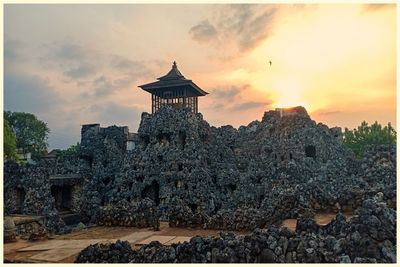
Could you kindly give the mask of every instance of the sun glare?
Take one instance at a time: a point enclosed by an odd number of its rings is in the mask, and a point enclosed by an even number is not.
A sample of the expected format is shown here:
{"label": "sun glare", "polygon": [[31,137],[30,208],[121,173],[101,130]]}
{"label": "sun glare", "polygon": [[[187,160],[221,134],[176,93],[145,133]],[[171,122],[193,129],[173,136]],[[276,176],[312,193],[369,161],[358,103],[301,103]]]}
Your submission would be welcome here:
{"label": "sun glare", "polygon": [[277,97],[274,106],[277,108],[286,108],[301,105],[307,108],[306,102],[303,96],[303,87],[299,80],[282,80],[277,82],[274,87],[276,91],[276,95]]}

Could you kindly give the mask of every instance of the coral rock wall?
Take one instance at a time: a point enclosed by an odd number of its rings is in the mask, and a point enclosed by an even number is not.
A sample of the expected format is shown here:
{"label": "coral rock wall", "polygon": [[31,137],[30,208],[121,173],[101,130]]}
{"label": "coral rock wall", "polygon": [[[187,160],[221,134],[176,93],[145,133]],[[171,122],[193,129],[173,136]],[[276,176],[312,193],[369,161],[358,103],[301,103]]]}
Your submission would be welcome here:
{"label": "coral rock wall", "polygon": [[[154,216],[170,222],[174,226],[200,226],[206,228],[229,229],[252,229],[280,223],[284,218],[296,218],[301,215],[310,216],[319,211],[353,211],[367,198],[381,191],[385,200],[394,208],[396,196],[396,155],[394,146],[371,147],[362,160],[358,159],[340,143],[342,136],[339,128],[330,128],[311,119],[303,107],[286,110],[266,111],[261,121],[255,121],[238,129],[228,126],[216,128],[209,125],[199,113],[195,114],[187,110],[164,107],[154,114],[143,113],[133,149],[128,151],[126,143],[130,134],[127,128],[114,126],[103,128],[96,124],[82,126],[81,148],[79,152],[60,155],[56,159],[39,161],[35,166],[18,166],[10,162],[5,163],[5,214],[17,212],[45,215],[46,226],[59,231],[63,226],[50,190],[55,182],[54,175],[79,175],[80,179],[72,182],[72,195],[74,211],[80,213],[83,222],[110,224],[151,225]],[[152,212],[146,222],[135,214],[143,205]],[[16,190],[23,190],[25,194],[23,202],[15,196]],[[106,218],[119,212],[127,217],[112,220]]]}

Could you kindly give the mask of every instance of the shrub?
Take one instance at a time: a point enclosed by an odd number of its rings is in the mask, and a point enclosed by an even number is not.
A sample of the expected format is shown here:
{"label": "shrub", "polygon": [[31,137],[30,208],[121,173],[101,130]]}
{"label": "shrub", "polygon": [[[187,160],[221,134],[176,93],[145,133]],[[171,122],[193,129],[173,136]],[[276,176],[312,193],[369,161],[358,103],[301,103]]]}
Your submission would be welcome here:
{"label": "shrub", "polygon": [[382,127],[382,125],[377,122],[369,126],[367,122],[363,121],[360,126],[357,127],[357,129],[350,130],[345,128],[344,138],[343,143],[354,152],[357,157],[361,157],[363,156],[367,146],[371,145],[392,144],[396,144],[396,132],[389,122],[387,126]]}

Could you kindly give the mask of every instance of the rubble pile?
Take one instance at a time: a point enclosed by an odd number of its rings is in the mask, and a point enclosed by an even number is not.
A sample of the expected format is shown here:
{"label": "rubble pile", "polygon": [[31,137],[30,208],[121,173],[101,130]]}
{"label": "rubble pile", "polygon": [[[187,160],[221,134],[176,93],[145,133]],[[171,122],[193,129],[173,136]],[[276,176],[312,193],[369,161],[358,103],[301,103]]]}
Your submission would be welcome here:
{"label": "rubble pile", "polygon": [[[113,245],[108,245],[106,249],[101,249],[102,245],[98,244],[87,248],[80,253],[76,262],[127,262],[127,258],[132,263],[377,263],[396,263],[396,212],[392,209],[388,208],[382,200],[382,193],[375,197],[364,201],[361,208],[356,211],[356,215],[348,223],[340,212],[327,226],[319,226],[311,218],[298,218],[296,231],[292,232],[285,228],[256,229],[252,234],[243,236],[230,233],[220,233],[220,237],[194,237],[188,242],[181,243],[165,246],[156,241],[142,247],[137,251],[130,251],[129,244],[118,242]],[[121,249],[130,254],[122,254]],[[117,245],[120,249],[116,249]]]}

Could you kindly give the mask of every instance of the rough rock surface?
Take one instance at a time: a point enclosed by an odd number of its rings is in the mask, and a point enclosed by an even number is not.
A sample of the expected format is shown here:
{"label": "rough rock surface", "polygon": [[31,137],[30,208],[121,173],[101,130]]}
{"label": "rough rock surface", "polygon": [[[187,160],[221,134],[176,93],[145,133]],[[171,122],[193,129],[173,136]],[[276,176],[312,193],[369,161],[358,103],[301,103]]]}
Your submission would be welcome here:
{"label": "rough rock surface", "polygon": [[84,249],[77,257],[76,262],[83,263],[129,263],[132,259],[132,257],[135,253],[131,248],[130,244],[126,241],[119,241],[119,239],[116,243],[100,244],[91,245]]}
{"label": "rough rock surface", "polygon": [[[127,127],[112,126],[104,129],[97,125],[86,125],[82,127],[81,149],[77,152],[62,154],[53,159],[42,159],[35,165],[19,166],[9,161],[4,165],[5,214],[18,213],[41,215],[45,216],[45,225],[49,231],[65,231],[66,227],[59,215],[59,208],[53,192],[58,187],[71,187],[71,198],[70,211],[79,214],[85,224],[125,225],[146,226],[153,224],[159,219],[169,221],[171,226],[182,227],[198,226],[208,228],[234,230],[262,228],[279,224],[283,219],[310,216],[317,212],[334,211],[352,211],[361,206],[363,201],[379,192],[383,193],[383,200],[395,209],[396,197],[396,146],[373,146],[366,152],[363,159],[358,159],[342,145],[341,129],[328,127],[311,119],[304,108],[298,107],[290,110],[265,112],[262,119],[236,129],[230,126],[212,127],[205,121],[200,113],[195,114],[187,110],[164,107],[154,114],[143,113],[133,149],[128,151],[126,143],[129,135]],[[79,175],[79,178],[53,179],[55,175]],[[145,219],[139,211],[157,218]],[[145,199],[150,199],[153,204],[147,205]],[[264,251],[266,258],[270,252]]]}
{"label": "rough rock surface", "polygon": [[356,211],[356,215],[348,223],[340,212],[327,226],[319,226],[312,219],[302,218],[298,220],[295,233],[284,228],[280,229],[273,227],[267,229],[256,229],[252,234],[243,236],[227,233],[220,233],[219,237],[210,238],[206,237],[194,237],[188,242],[165,246],[156,241],[142,247],[137,251],[132,251],[128,243],[119,242],[109,245],[96,244],[87,248],[80,253],[76,262],[120,262],[143,263],[362,263],[369,263],[376,262],[391,263],[396,262],[396,212],[392,209],[388,208],[382,200],[382,193],[375,197],[364,201],[362,207]]}
{"label": "rough rock surface", "polygon": [[141,228],[153,226],[156,224],[157,217],[155,204],[150,198],[146,198],[137,203],[131,203],[123,200],[114,204],[109,204],[105,207],[101,207],[97,214],[96,220],[99,225],[112,226],[124,226],[139,227]]}

